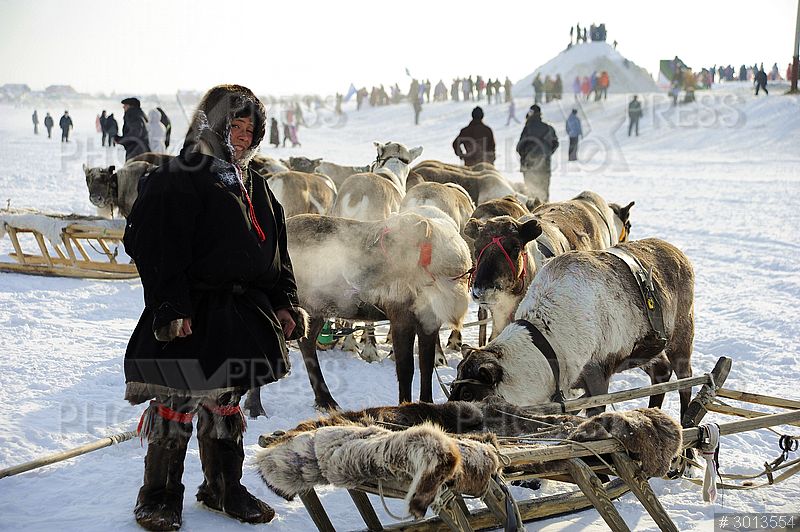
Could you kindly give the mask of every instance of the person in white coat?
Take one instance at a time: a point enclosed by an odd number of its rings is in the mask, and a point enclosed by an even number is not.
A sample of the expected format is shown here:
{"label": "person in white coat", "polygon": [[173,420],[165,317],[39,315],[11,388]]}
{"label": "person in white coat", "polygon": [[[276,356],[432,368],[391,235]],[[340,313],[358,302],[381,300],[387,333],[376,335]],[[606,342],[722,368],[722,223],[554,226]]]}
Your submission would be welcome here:
{"label": "person in white coat", "polygon": [[161,113],[156,109],[152,109],[148,114],[148,122],[147,127],[149,144],[152,152],[158,153],[162,153],[166,152],[165,140],[166,136],[166,128],[161,122]]}

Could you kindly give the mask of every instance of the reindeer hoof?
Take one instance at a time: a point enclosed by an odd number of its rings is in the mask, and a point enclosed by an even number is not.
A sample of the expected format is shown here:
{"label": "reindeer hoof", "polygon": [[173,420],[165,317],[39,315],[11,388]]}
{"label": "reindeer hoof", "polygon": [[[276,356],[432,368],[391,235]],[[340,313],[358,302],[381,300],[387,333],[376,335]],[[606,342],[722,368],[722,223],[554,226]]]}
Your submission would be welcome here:
{"label": "reindeer hoof", "polygon": [[452,350],[460,352],[462,347],[462,343],[461,341],[449,340],[446,346],[446,349]]}
{"label": "reindeer hoof", "polygon": [[324,399],[315,401],[315,408],[322,412],[334,412],[342,410],[336,401],[331,397]]}
{"label": "reindeer hoof", "polygon": [[437,353],[435,359],[435,364],[436,366],[447,367],[448,365],[447,360],[444,354],[442,353]]}

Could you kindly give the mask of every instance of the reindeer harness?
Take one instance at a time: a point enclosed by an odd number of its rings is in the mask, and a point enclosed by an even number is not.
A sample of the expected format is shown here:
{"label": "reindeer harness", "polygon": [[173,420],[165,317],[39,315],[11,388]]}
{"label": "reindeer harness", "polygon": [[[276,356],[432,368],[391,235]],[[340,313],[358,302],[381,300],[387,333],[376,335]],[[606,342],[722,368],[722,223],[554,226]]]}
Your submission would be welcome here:
{"label": "reindeer harness", "polygon": [[646,270],[638,258],[621,248],[615,246],[604,250],[605,251],[621,260],[627,265],[633,276],[638,286],[642,296],[644,305],[651,327],[655,334],[661,349],[666,346],[667,340],[663,314],[663,308],[653,282],[652,269]]}

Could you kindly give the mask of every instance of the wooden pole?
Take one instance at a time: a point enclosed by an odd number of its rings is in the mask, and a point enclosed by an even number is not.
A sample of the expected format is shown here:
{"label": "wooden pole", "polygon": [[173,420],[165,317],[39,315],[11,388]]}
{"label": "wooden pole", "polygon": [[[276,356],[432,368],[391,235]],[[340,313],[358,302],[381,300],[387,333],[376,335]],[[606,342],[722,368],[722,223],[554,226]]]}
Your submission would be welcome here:
{"label": "wooden pole", "polygon": [[798,94],[798,72],[800,69],[800,0],[798,0],[797,16],[796,23],[796,31],[794,44],[793,59],[790,94]]}
{"label": "wooden pole", "polygon": [[104,438],[91,443],[62,452],[49,455],[38,459],[5,469],[0,470],[0,478],[2,478],[15,475],[85,454],[96,450],[127,441],[136,437],[136,431],[128,431]]}
{"label": "wooden pole", "polygon": [[800,409],[800,401],[796,401],[787,399],[774,397],[747,392],[743,392],[721,388],[716,392],[719,397],[727,398],[760,405],[790,409]]}

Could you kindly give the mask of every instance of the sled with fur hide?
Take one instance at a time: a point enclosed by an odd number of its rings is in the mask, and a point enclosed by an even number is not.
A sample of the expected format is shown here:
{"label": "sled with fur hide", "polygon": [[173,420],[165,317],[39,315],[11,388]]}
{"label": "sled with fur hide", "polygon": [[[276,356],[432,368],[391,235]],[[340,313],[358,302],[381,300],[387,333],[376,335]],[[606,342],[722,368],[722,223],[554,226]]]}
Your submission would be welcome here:
{"label": "sled with fur hide", "polygon": [[[325,483],[347,489],[368,530],[465,531],[498,528],[522,531],[523,523],[594,508],[612,530],[629,530],[612,501],[630,490],[662,530],[678,530],[648,484],[648,478],[664,476],[684,459],[672,457],[702,444],[704,431],[698,425],[707,412],[716,409],[717,393],[740,400],[754,399],[757,404],[787,407],[790,412],[753,416],[748,420],[718,425],[724,435],[800,421],[800,404],[722,389],[732,362],[723,356],[709,374],[646,387],[566,402],[562,411],[561,405],[514,406],[499,400],[476,403],[449,402],[438,406],[418,403],[348,412],[305,422],[294,429],[262,436],[259,442],[265,449],[257,462],[263,478],[272,490],[289,499],[297,494],[320,531],[336,530],[314,488]],[[690,404],[680,426],[659,410],[641,409],[624,412],[608,412],[588,419],[568,414],[592,406],[612,404],[657,393],[700,385],[700,389]],[[515,501],[507,487],[508,483],[533,479],[555,480],[576,486],[558,494]],[[413,520],[384,526],[368,495],[404,500]],[[467,497],[479,498],[486,507],[470,510],[463,500]],[[561,441],[556,445],[542,445],[549,437]],[[423,518],[429,508],[433,516]]]}
{"label": "sled with fur hide", "polygon": [[97,279],[128,279],[139,277],[135,265],[118,261],[125,225],[125,219],[111,220],[92,216],[68,215],[16,209],[0,211],[0,240],[7,234],[13,250],[8,254],[10,261],[0,259],[0,271],[41,275]]}

